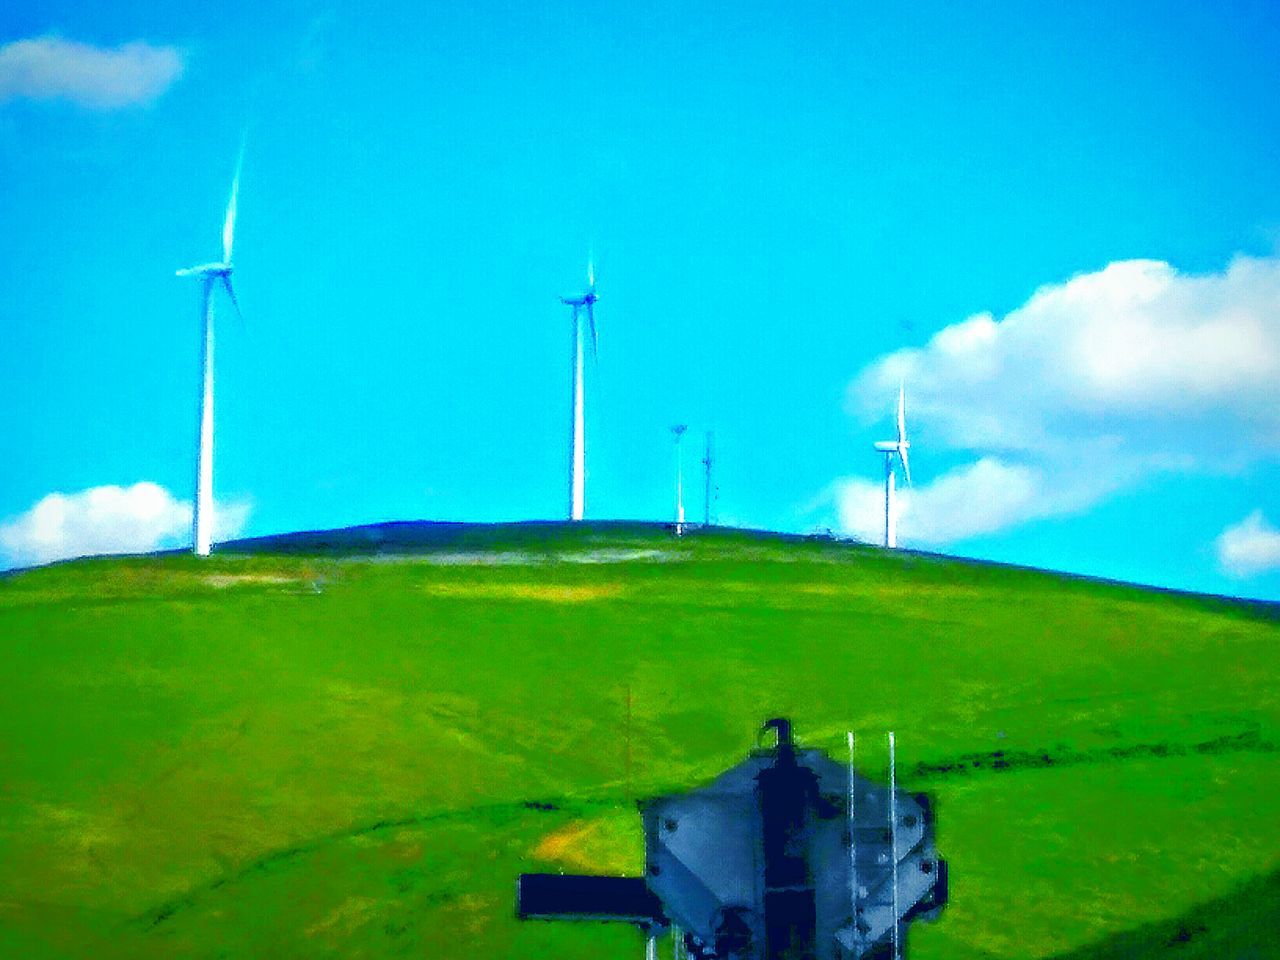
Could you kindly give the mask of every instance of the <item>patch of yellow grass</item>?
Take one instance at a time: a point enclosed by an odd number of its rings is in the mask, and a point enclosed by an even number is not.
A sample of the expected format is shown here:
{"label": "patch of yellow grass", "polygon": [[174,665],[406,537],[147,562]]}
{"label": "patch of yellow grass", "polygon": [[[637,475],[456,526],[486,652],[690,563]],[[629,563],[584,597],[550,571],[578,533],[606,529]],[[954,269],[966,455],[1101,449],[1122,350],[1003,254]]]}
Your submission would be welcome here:
{"label": "patch of yellow grass", "polygon": [[50,842],[42,851],[40,867],[55,873],[68,888],[100,884],[109,874],[108,863],[127,847],[128,831],[117,810],[92,811],[70,806],[39,802],[30,806],[21,819],[25,820],[31,832],[48,838]]}
{"label": "patch of yellow grass", "polygon": [[367,897],[349,897],[325,917],[305,929],[307,936],[312,937],[337,933],[347,936],[371,919],[378,909],[378,901]]}
{"label": "patch of yellow grass", "polygon": [[797,583],[780,590],[773,584],[762,585],[754,582],[727,582],[717,585],[715,591],[732,594],[747,594],[764,599],[776,605],[786,605],[792,598],[805,597],[841,598],[849,600],[887,602],[898,600],[920,600],[935,601],[980,600],[984,594],[979,588],[966,585],[899,583],[877,580],[821,581]]}
{"label": "patch of yellow grass", "polygon": [[572,821],[542,837],[531,853],[534,858],[573,869],[596,873],[617,874],[635,873],[640,867],[642,858],[642,841],[639,837],[639,818],[628,812],[626,822],[608,817],[587,820],[581,819]]}
{"label": "patch of yellow grass", "polygon": [[473,584],[430,584],[425,588],[428,593],[437,596],[465,599],[526,600],[556,603],[580,603],[614,598],[621,595],[623,591],[621,584],[560,585],[525,583],[477,583]]}
{"label": "patch of yellow grass", "polygon": [[302,582],[302,578],[267,574],[213,574],[203,578],[205,584],[218,589],[224,589],[235,586],[244,585],[278,585],[298,583]]}
{"label": "patch of yellow grass", "polygon": [[454,901],[449,912],[453,914],[455,923],[459,923],[467,934],[474,936],[481,934],[491,925],[496,909],[496,903],[493,897],[467,892]]}
{"label": "patch of yellow grass", "polygon": [[558,862],[581,859],[575,855],[594,826],[588,821],[576,820],[543,837],[533,851],[534,857],[553,862]]}

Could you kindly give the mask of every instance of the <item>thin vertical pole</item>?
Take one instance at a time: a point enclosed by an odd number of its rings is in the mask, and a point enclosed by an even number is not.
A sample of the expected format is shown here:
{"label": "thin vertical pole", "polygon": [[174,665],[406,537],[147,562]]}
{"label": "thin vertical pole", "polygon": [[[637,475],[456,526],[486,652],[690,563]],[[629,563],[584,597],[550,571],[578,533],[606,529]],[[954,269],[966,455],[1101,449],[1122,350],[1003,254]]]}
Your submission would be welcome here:
{"label": "thin vertical pole", "polygon": [[646,943],[646,960],[657,960],[657,937],[653,933],[649,933]]}
{"label": "thin vertical pole", "polygon": [[888,732],[890,788],[889,799],[890,837],[892,872],[892,890],[893,954],[894,960],[900,960],[899,926],[899,907],[898,888],[899,880],[896,836],[897,826],[896,803],[896,761],[894,732]]}
{"label": "thin vertical pole", "polygon": [[858,882],[856,864],[855,822],[855,805],[856,787],[854,767],[855,751],[855,734],[850,730],[847,734],[849,760],[848,783],[848,808],[847,812],[849,835],[849,884],[851,929],[855,939],[858,935],[857,914]]}
{"label": "thin vertical pole", "polygon": [[704,527],[709,528],[711,524],[711,520],[713,493],[712,472],[713,456],[712,445],[713,435],[711,431],[707,431],[704,463],[705,473],[704,520]]}

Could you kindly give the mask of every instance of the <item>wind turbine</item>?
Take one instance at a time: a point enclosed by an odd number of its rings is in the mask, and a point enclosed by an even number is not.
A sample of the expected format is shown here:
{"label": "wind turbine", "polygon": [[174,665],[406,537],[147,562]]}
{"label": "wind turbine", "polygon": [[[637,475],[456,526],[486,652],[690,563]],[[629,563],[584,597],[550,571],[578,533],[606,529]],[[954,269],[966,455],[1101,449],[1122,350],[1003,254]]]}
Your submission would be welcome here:
{"label": "wind turbine", "polygon": [[212,542],[213,506],[212,482],[213,478],[213,412],[214,324],[213,295],[216,285],[224,288],[237,314],[241,315],[231,282],[233,241],[237,209],[237,199],[245,146],[241,143],[223,228],[223,259],[219,262],[208,263],[176,271],[178,277],[197,276],[201,282],[201,322],[202,326],[201,379],[202,385],[198,410],[198,439],[193,520],[193,552],[199,556],[209,556]]}
{"label": "wind turbine", "polygon": [[900,461],[908,484],[911,485],[908,452],[910,444],[906,437],[905,400],[905,387],[901,384],[897,408],[897,439],[893,441],[881,441],[874,444],[874,449],[884,455],[885,478],[885,525],[884,546],[890,548],[897,547],[896,526],[897,522],[895,477],[893,460],[896,455]]}
{"label": "wind turbine", "polygon": [[597,299],[593,263],[589,258],[587,272],[587,288],[579,297],[561,298],[561,303],[571,306],[572,320],[571,365],[572,372],[570,474],[570,521],[579,521],[583,519],[585,500],[585,434],[583,371],[583,339],[580,314],[585,310],[591,337],[593,357],[598,357],[598,336],[592,308]]}
{"label": "wind turbine", "polygon": [[678,424],[670,427],[675,439],[677,472],[676,495],[676,536],[682,536],[684,532],[685,518],[682,489],[682,453],[681,440],[688,427],[684,424]]}

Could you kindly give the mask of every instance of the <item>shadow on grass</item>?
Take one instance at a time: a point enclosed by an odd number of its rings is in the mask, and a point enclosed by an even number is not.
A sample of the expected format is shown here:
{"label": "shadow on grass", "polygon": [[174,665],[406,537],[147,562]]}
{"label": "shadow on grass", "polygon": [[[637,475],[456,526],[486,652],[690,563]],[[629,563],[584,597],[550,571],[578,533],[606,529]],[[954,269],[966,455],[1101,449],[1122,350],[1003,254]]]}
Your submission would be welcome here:
{"label": "shadow on grass", "polygon": [[1136,759],[1161,759],[1191,755],[1215,755],[1240,752],[1275,753],[1278,745],[1263,738],[1256,728],[1191,744],[1172,742],[1143,743],[1080,751],[1061,745],[1049,750],[1029,751],[1004,750],[964,754],[952,760],[917,763],[913,769],[914,776],[925,779],[964,774],[977,770],[985,772],[1008,771],[1115,762]]}
{"label": "shadow on grass", "polygon": [[1280,957],[1280,869],[1248,881],[1226,896],[1202,903],[1180,916],[1147,924],[1111,936],[1082,948],[1056,955],[1048,960],[1273,960]]}
{"label": "shadow on grass", "polygon": [[380,833],[391,830],[486,817],[497,823],[506,822],[532,812],[541,813],[563,811],[581,814],[591,809],[625,806],[617,799],[576,798],[560,800],[527,800],[479,805],[396,819],[381,820],[322,835],[303,843],[273,851],[247,863],[236,871],[200,884],[187,892],[133,918],[132,923],[151,930],[166,923],[176,914],[193,906],[206,895],[259,874],[267,873],[288,862],[315,852],[327,844]]}

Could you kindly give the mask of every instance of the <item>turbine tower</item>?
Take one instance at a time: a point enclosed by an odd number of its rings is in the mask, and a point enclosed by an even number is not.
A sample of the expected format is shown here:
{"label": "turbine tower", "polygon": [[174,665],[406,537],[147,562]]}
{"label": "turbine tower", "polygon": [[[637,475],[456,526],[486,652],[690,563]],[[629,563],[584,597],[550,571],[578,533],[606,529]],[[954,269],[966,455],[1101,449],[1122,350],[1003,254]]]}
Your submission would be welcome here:
{"label": "turbine tower", "polygon": [[897,544],[896,527],[897,523],[896,490],[894,466],[894,456],[900,460],[908,485],[911,484],[908,453],[910,444],[906,437],[905,402],[905,387],[901,384],[897,408],[897,439],[893,441],[881,441],[874,444],[874,449],[884,455],[885,480],[885,523],[884,546],[890,548],[896,548]]}
{"label": "turbine tower", "polygon": [[583,520],[585,501],[585,431],[583,369],[583,340],[580,314],[585,310],[591,337],[593,357],[598,357],[598,336],[592,307],[597,300],[593,264],[589,258],[587,273],[587,288],[579,297],[561,298],[562,303],[571,306],[572,322],[571,359],[571,430],[569,518],[572,522]]}
{"label": "turbine tower", "polygon": [[178,277],[197,276],[201,282],[200,311],[202,330],[201,365],[201,389],[198,407],[198,435],[193,520],[193,552],[199,556],[208,556],[211,549],[214,517],[213,498],[213,451],[214,429],[213,411],[214,391],[214,324],[213,293],[216,286],[223,286],[238,316],[240,312],[231,281],[233,240],[237,209],[237,200],[244,150],[242,142],[223,226],[223,259],[219,262],[208,263],[176,271]]}
{"label": "turbine tower", "polygon": [[684,424],[678,424],[670,427],[675,439],[677,472],[676,473],[676,536],[682,536],[684,532],[685,518],[683,503],[682,480],[682,453],[681,440],[688,427]]}

